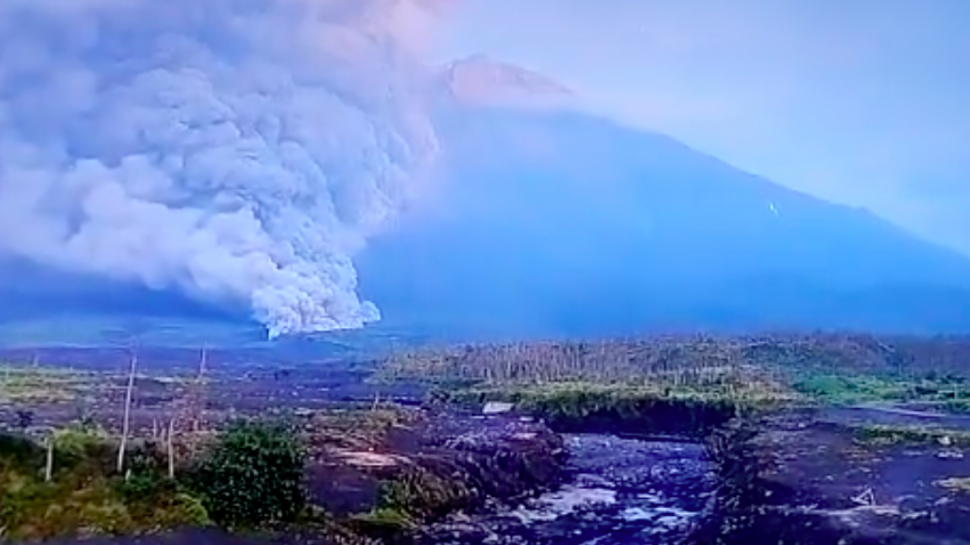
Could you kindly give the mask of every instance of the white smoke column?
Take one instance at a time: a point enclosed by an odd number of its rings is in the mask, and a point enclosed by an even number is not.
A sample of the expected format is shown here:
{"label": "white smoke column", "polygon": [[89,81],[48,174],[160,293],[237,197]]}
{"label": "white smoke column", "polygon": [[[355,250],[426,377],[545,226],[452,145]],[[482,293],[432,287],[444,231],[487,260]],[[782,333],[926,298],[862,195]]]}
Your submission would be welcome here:
{"label": "white smoke column", "polygon": [[422,77],[419,48],[439,2],[388,0],[1,0],[0,5],[0,250],[50,266],[163,289],[176,289],[209,303],[245,307],[275,335],[357,327],[380,317],[374,305],[359,298],[352,257],[381,225],[422,191],[420,174],[436,154],[436,140],[420,104]]}

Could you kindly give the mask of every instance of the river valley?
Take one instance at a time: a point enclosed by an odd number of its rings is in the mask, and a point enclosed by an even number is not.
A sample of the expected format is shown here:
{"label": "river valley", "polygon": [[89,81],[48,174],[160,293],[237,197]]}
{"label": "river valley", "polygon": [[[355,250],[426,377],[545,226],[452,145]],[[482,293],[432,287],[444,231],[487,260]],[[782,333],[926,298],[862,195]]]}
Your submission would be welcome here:
{"label": "river valley", "polygon": [[461,513],[428,528],[422,543],[448,545],[647,545],[679,542],[688,536],[713,491],[715,480],[701,444],[676,441],[651,441],[596,434],[575,434],[564,437],[569,456],[566,483],[558,489],[529,500],[519,506],[496,506],[482,514],[470,516]]}

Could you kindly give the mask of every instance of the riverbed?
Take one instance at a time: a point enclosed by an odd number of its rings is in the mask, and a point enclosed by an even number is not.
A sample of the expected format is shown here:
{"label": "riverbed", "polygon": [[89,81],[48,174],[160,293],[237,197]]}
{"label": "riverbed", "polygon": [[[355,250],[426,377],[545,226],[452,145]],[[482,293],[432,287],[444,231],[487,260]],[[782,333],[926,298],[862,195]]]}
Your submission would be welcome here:
{"label": "riverbed", "polygon": [[595,434],[576,434],[564,436],[569,458],[565,483],[557,489],[516,505],[495,505],[483,513],[470,515],[459,514],[429,527],[421,542],[443,545],[646,545],[675,543],[686,537],[697,522],[715,486],[715,478],[705,457],[702,444],[688,442],[645,440]]}

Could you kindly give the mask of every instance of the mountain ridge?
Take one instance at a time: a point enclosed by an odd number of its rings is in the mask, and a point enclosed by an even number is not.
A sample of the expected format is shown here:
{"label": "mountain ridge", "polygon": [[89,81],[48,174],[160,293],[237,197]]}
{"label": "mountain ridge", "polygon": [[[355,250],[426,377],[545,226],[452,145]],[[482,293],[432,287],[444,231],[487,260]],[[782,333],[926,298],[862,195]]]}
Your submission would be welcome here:
{"label": "mountain ridge", "polygon": [[518,107],[531,108],[557,108],[575,106],[579,97],[575,91],[551,77],[517,65],[506,63],[483,54],[475,54],[450,61],[437,69],[435,85],[446,99],[462,105]]}
{"label": "mountain ridge", "polygon": [[[922,239],[868,210],[829,202],[744,171],[667,136],[626,127],[605,118],[569,110],[527,111],[495,107],[470,109],[452,105],[439,128],[446,136],[446,162],[450,163],[449,216],[425,220],[377,242],[359,259],[363,290],[384,306],[388,318],[417,312],[475,319],[476,312],[506,323],[546,322],[553,331],[563,323],[584,322],[577,326],[562,326],[578,334],[626,332],[677,323],[679,329],[850,328],[906,332],[967,331],[970,324],[958,311],[970,302],[970,261],[957,252]],[[377,270],[396,270],[394,288],[384,285]],[[574,315],[599,308],[587,321]],[[784,280],[771,285],[762,279],[774,276]],[[462,231],[461,241],[443,234]],[[922,295],[928,303],[913,305]],[[915,308],[923,315],[907,316]]]}

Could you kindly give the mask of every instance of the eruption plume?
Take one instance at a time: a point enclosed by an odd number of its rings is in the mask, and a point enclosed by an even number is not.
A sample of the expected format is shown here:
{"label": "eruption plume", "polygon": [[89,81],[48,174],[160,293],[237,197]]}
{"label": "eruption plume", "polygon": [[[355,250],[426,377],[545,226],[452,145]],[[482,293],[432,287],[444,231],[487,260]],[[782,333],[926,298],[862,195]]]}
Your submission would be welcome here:
{"label": "eruption plume", "polygon": [[246,308],[272,335],[359,327],[380,317],[376,307],[358,295],[352,258],[375,232],[424,190],[422,174],[435,158],[438,144],[421,102],[426,71],[421,61],[429,28],[448,1],[410,0],[2,0],[0,12],[0,251],[56,268],[185,293],[207,303]]}

